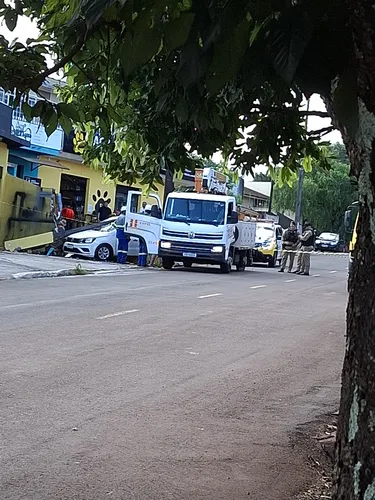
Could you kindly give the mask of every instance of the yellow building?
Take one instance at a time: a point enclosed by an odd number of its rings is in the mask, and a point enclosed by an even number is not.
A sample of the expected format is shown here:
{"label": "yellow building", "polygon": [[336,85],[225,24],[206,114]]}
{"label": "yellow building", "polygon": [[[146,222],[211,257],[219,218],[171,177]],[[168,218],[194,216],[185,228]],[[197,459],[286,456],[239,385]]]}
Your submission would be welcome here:
{"label": "yellow building", "polygon": [[[40,179],[42,189],[54,189],[55,192],[61,194],[63,206],[72,206],[79,218],[86,219],[90,217],[93,213],[96,213],[101,203],[108,202],[109,207],[113,210],[121,208],[126,202],[128,190],[142,190],[142,186],[138,184],[131,186],[105,178],[101,169],[96,170],[83,163],[78,155],[61,152],[58,157],[53,157],[54,162],[58,163],[61,167],[60,169],[47,166],[40,165],[38,169],[38,178]],[[164,190],[164,186],[159,183],[157,193],[162,198]],[[41,154],[40,161],[50,161],[52,158]]]}

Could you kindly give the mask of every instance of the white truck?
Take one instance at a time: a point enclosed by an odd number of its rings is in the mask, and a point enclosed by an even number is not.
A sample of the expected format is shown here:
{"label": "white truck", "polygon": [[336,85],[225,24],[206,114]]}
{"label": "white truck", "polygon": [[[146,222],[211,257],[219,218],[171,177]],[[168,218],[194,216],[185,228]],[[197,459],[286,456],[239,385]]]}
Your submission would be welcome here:
{"label": "white truck", "polygon": [[256,226],[254,222],[247,222],[239,221],[236,206],[236,200],[233,196],[217,195],[205,193],[170,193],[167,199],[162,222],[159,249],[159,255],[162,260],[162,264],[165,269],[171,269],[175,262],[182,262],[185,267],[191,267],[192,263],[219,265],[223,273],[229,273],[234,264],[238,270],[243,270],[252,264],[255,242]]}
{"label": "white truck", "polygon": [[[191,267],[193,263],[202,264],[219,265],[223,273],[229,273],[234,265],[239,270],[244,270],[248,266],[252,265],[256,234],[256,223],[239,221],[235,197],[207,192],[173,192],[168,195],[164,211],[162,215],[160,201],[157,196],[153,195],[157,202],[153,207],[150,215],[139,214],[141,192],[129,192],[127,201],[126,230],[131,236],[138,236],[146,242],[148,254],[158,254],[162,260],[162,264],[165,269],[171,269],[176,262],[182,262],[185,267]],[[203,180],[202,189],[207,190]],[[217,193],[217,182],[214,189]]]}

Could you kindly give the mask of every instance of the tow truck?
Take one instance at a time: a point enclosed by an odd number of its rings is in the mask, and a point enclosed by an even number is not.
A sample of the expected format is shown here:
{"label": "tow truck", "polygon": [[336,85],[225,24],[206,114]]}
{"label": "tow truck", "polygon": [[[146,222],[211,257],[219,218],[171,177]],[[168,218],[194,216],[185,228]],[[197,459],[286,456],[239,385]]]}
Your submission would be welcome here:
{"label": "tow truck", "polygon": [[283,231],[282,227],[273,220],[267,219],[259,219],[255,222],[257,224],[255,249],[254,256],[254,262],[267,263],[270,268],[276,267],[277,261],[280,265],[282,256],[282,237]]}
{"label": "tow truck", "polygon": [[144,239],[149,254],[157,254],[161,257],[163,269],[170,270],[178,261],[188,268],[195,264],[218,265],[223,273],[229,273],[234,265],[240,272],[252,264],[255,245],[256,223],[252,221],[248,222],[240,220],[235,197],[227,194],[227,177],[211,168],[196,169],[195,182],[195,192],[173,192],[168,195],[163,215],[161,209],[161,204],[156,195],[152,195],[158,203],[152,206],[151,216],[138,213],[141,193],[137,192],[129,192],[127,201],[126,224],[127,233]]}

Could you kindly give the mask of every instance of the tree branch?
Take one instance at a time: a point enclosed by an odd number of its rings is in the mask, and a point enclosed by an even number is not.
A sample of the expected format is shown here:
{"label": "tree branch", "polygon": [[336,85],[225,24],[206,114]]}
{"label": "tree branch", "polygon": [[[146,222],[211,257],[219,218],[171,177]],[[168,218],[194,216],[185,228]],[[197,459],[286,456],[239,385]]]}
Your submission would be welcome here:
{"label": "tree branch", "polygon": [[317,135],[322,136],[326,135],[336,129],[335,128],[334,126],[328,126],[330,127],[320,128],[322,129],[308,131],[308,135]]}
{"label": "tree branch", "polygon": [[261,105],[257,105],[250,111],[257,111],[261,113],[281,113],[290,112],[297,113],[302,116],[315,116],[323,118],[332,118],[327,112],[319,111],[301,110],[297,110],[291,107],[285,107],[281,108],[270,106],[271,107]]}
{"label": "tree branch", "polygon": [[84,44],[90,32],[88,30],[85,34],[80,36],[76,44],[72,48],[68,54],[60,59],[52,68],[50,68],[39,75],[35,79],[30,81],[30,88],[36,89],[40,87],[47,77],[58,71],[64,67],[67,63],[71,62],[73,58],[80,50]]}

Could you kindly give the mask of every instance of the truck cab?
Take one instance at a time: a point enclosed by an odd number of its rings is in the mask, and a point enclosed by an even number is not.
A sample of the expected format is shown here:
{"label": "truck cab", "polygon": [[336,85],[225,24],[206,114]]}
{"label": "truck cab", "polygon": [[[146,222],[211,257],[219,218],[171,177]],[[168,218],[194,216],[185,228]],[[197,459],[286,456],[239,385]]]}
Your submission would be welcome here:
{"label": "truck cab", "polygon": [[281,263],[282,253],[282,240],[283,230],[281,226],[272,220],[259,220],[257,222],[256,238],[254,258],[254,262],[266,263],[272,268],[276,266],[277,262]]}
{"label": "truck cab", "polygon": [[[159,254],[165,269],[171,269],[175,262],[182,262],[185,267],[191,267],[193,263],[219,265],[222,271],[228,273],[231,269],[233,264],[239,269],[244,269],[252,260],[251,245],[236,245],[239,236],[238,217],[235,197],[224,195],[205,193],[175,193],[168,194],[163,216],[159,248]],[[255,224],[253,238],[255,243]]]}

